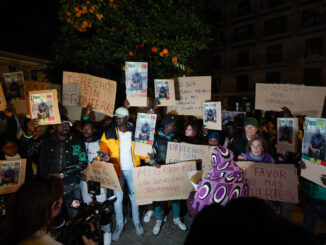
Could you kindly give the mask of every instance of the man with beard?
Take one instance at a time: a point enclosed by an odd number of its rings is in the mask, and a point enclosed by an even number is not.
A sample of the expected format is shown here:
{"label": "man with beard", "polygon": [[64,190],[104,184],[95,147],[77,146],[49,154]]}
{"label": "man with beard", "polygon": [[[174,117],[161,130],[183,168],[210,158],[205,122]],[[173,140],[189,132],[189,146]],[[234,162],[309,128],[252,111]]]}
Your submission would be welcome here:
{"label": "man with beard", "polygon": [[318,127],[315,132],[316,133],[312,135],[310,142],[308,153],[309,156],[317,158],[321,160],[325,160],[325,140],[324,136],[320,134],[320,130]]}
{"label": "man with beard", "polygon": [[70,132],[70,128],[73,124],[63,115],[61,124],[55,125],[55,132],[44,139],[40,153],[40,158],[37,173],[39,175],[45,176],[50,175],[56,176],[61,178],[64,184],[65,189],[64,198],[63,196],[64,203],[69,220],[78,214],[78,210],[70,207],[71,201],[74,199],[80,199],[80,190],[79,186],[81,173],[87,166],[87,158],[85,146],[80,139]]}

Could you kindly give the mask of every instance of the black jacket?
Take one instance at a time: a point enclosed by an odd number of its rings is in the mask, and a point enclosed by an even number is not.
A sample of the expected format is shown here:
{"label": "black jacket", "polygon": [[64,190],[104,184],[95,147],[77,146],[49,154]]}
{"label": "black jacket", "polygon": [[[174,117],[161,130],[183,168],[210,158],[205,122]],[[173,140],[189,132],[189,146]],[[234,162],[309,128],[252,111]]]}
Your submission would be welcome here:
{"label": "black jacket", "polygon": [[55,133],[45,138],[42,145],[40,155],[37,173],[40,175],[47,175],[51,173],[63,173],[65,177],[80,177],[82,170],[87,167],[87,155],[84,143],[77,137],[73,134],[67,137],[68,138],[64,141],[59,140]]}

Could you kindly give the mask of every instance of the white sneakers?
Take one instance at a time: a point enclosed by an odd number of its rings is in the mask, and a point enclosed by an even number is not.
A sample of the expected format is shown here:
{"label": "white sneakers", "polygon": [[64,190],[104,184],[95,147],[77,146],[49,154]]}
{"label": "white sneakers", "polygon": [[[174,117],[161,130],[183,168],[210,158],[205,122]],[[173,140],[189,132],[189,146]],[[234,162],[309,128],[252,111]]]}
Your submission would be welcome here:
{"label": "white sneakers", "polygon": [[157,220],[155,225],[153,229],[153,233],[154,235],[158,235],[160,231],[162,223],[162,221],[161,220]]}
{"label": "white sneakers", "polygon": [[103,237],[104,245],[110,245],[111,243],[111,232],[105,232],[103,235]]}
{"label": "white sneakers", "polygon": [[153,216],[154,212],[153,210],[148,210],[145,215],[143,219],[143,220],[145,223],[149,223],[152,216]]}
{"label": "white sneakers", "polygon": [[187,230],[187,226],[180,220],[180,217],[179,217],[175,219],[173,219],[173,224],[177,226],[180,230],[185,231]]}

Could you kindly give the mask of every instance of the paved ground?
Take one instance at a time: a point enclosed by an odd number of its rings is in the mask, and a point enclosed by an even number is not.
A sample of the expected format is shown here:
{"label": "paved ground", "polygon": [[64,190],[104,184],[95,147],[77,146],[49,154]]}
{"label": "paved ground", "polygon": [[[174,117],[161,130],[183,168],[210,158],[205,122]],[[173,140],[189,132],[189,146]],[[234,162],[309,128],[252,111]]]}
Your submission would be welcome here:
{"label": "paved ground", "polygon": [[[135,233],[135,229],[133,225],[130,217],[128,217],[128,222],[125,226],[125,229],[121,236],[120,240],[117,242],[112,242],[112,245],[128,245],[133,244],[138,245],[142,244],[143,245],[179,245],[183,244],[188,232],[182,232],[176,227],[172,224],[172,213],[171,211],[167,221],[163,224],[163,228],[158,236],[154,236],[152,233],[152,230],[155,224],[155,219],[153,216],[150,223],[142,223],[145,231],[144,235],[139,236]],[[303,218],[301,206],[294,205],[292,211],[291,220],[295,222],[302,223]],[[326,232],[326,224],[319,220],[318,221],[316,229],[316,233]],[[187,213],[184,217],[184,221],[189,228],[191,225],[193,218]]]}

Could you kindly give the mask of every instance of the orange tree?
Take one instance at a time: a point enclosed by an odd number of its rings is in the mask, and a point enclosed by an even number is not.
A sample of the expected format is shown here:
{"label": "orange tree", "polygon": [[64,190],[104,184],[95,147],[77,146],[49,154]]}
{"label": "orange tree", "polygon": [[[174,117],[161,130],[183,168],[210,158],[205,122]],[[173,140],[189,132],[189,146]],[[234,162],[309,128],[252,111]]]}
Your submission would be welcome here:
{"label": "orange tree", "polygon": [[124,67],[125,61],[145,61],[149,63],[149,81],[155,78],[168,78],[173,76],[188,75],[197,70],[193,64],[199,52],[206,49],[211,40],[211,28],[202,18],[203,14],[200,10],[204,9],[204,1],[192,0],[76,0],[60,0],[59,20],[61,20],[60,33],[54,45],[56,54],[52,67],[58,70],[68,70],[78,72],[83,72],[124,82]]}

